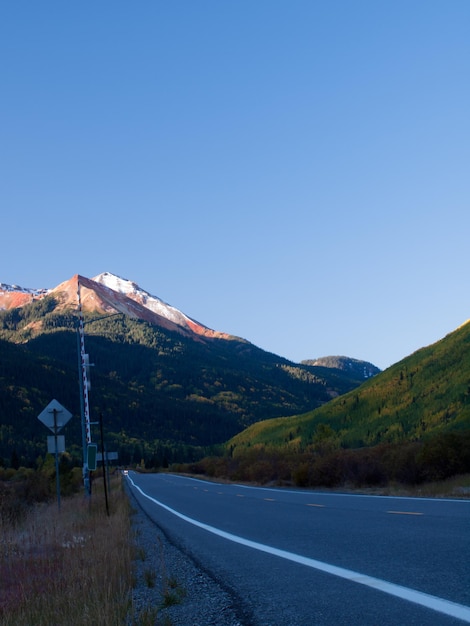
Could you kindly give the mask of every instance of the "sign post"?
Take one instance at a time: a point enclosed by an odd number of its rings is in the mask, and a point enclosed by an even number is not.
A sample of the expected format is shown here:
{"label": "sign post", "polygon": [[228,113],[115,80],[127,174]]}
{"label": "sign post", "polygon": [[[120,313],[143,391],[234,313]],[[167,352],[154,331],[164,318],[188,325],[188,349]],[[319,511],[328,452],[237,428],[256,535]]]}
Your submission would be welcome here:
{"label": "sign post", "polygon": [[71,419],[72,415],[69,411],[62,406],[58,401],[54,399],[49,404],[39,415],[38,419],[46,425],[53,432],[54,437],[48,437],[48,452],[50,448],[51,439],[53,439],[53,446],[55,458],[56,484],[58,507],[60,511],[60,487],[59,464],[59,452],[65,451],[65,441],[63,436],[58,436],[59,432],[66,423]]}

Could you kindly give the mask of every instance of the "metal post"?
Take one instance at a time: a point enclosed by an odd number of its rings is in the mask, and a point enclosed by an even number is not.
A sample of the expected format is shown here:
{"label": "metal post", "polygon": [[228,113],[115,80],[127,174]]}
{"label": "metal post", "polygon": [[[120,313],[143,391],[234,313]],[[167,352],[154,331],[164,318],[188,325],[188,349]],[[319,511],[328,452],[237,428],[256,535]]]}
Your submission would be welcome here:
{"label": "metal post", "polygon": [[107,481],[108,489],[108,493],[112,492],[111,491],[110,476],[110,470],[108,458],[108,452],[105,446],[106,462]]}
{"label": "metal post", "polygon": [[60,512],[60,478],[59,471],[58,448],[57,424],[57,409],[53,407],[54,427],[55,454],[56,483],[58,508]]}
{"label": "metal post", "polygon": [[100,411],[100,424],[101,446],[102,460],[103,476],[104,488],[106,508],[107,516],[109,516],[108,491],[107,493],[106,469],[106,465],[104,445],[103,428],[103,422],[102,413]]}

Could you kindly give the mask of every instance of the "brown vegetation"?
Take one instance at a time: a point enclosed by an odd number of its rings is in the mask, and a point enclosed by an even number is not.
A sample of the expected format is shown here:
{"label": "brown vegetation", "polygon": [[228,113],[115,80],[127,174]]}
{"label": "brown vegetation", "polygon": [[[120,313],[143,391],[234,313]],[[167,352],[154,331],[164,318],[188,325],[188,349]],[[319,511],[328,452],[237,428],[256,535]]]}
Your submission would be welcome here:
{"label": "brown vegetation", "polygon": [[176,466],[172,469],[235,481],[254,482],[262,484],[295,485],[301,487],[325,487],[329,488],[348,487],[360,488],[369,487],[383,487],[395,484],[414,486],[434,481],[445,480],[457,475],[470,473],[470,431],[462,433],[445,433],[435,436],[424,442],[411,442],[399,444],[383,444],[373,447],[353,449],[344,449],[326,445],[308,447],[304,450],[292,447],[282,448],[258,444],[235,450],[223,457],[208,457],[196,463]]}
{"label": "brown vegetation", "polygon": [[124,624],[131,608],[132,565],[133,553],[128,500],[122,490],[120,476],[116,475],[111,482],[110,515],[106,514],[104,499],[98,484],[92,497],[88,498],[81,494],[62,498],[60,510],[57,501],[48,499],[44,502],[31,504],[31,500],[39,500],[42,494],[37,491],[31,499],[24,498],[25,490],[31,489],[31,480],[11,480],[1,482],[0,531],[0,577],[2,584],[0,591],[0,622],[5,626],[47,626],[69,624],[76,626],[94,624],[107,625]]}

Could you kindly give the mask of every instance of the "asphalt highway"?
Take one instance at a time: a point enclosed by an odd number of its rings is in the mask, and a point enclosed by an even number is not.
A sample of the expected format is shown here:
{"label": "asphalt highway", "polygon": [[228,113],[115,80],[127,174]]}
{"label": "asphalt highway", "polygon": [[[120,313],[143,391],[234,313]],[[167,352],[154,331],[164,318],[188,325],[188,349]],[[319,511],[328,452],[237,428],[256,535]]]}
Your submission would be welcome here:
{"label": "asphalt highway", "polygon": [[140,505],[171,539],[223,584],[237,598],[246,626],[300,626],[331,625],[364,626],[407,625],[432,626],[470,623],[470,502],[463,500],[424,499],[357,495],[301,490],[261,488],[213,483],[170,474],[140,474],[129,471],[128,480]]}

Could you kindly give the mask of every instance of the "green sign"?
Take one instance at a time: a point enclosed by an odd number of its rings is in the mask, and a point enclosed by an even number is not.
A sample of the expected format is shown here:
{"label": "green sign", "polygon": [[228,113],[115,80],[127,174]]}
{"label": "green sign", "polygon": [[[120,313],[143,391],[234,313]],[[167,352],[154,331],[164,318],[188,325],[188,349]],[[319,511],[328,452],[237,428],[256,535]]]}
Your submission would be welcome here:
{"label": "green sign", "polygon": [[88,444],[87,449],[87,461],[88,469],[91,471],[95,471],[97,466],[97,444]]}

